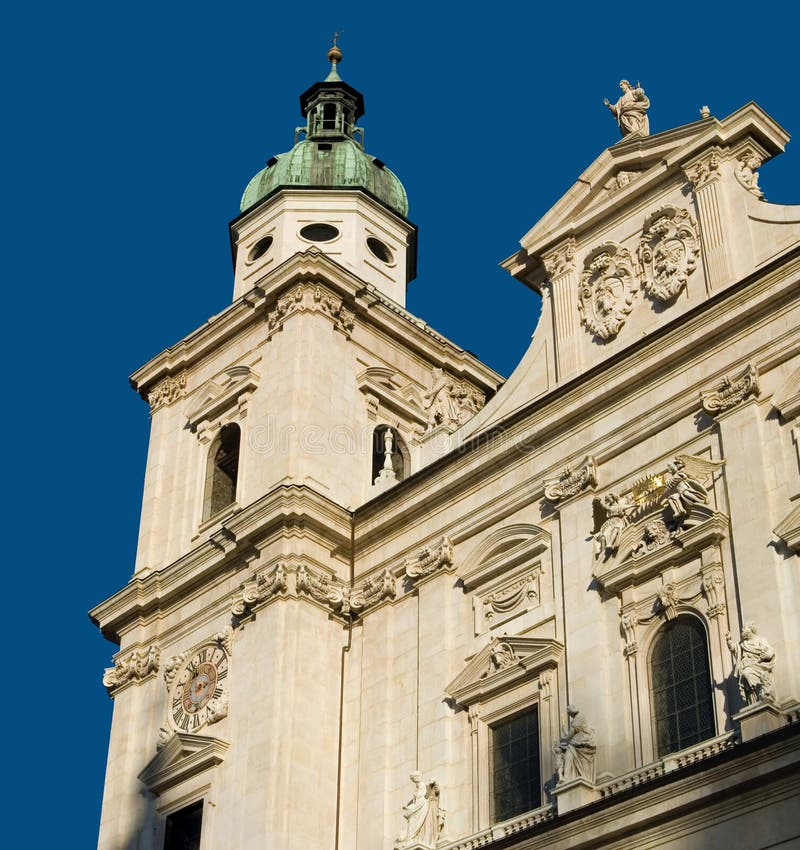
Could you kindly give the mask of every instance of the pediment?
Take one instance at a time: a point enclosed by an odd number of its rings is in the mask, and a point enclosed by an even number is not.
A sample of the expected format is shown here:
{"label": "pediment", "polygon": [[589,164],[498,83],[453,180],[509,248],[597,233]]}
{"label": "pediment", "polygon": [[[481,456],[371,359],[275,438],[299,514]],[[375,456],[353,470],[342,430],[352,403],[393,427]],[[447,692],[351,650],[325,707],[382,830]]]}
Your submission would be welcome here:
{"label": "pediment", "polygon": [[150,792],[158,795],[168,789],[209,769],[214,767],[223,761],[229,744],[219,738],[181,733],[175,733],[141,772],[138,777]]}
{"label": "pediment", "polygon": [[233,406],[238,404],[242,396],[250,394],[255,390],[259,375],[249,366],[235,366],[229,368],[221,378],[207,381],[196,393],[187,412],[188,426],[195,432],[202,423],[216,419]]}
{"label": "pediment", "polygon": [[512,573],[517,566],[536,562],[549,547],[550,541],[549,535],[537,526],[529,524],[517,524],[501,528],[493,532],[471,552],[464,565],[462,579],[466,590],[472,590],[502,573]]}
{"label": "pediment", "polygon": [[574,185],[521,240],[522,250],[502,263],[505,268],[528,284],[538,288],[535,271],[543,255],[567,238],[577,238],[597,220],[614,214],[622,204],[635,201],[640,205],[644,195],[655,194],[672,175],[676,183],[686,183],[681,166],[715,146],[724,147],[748,142],[758,148],[766,161],[782,151],[789,137],[781,127],[755,103],[751,102],[722,120],[711,117],[650,136],[631,136],[605,150],[580,176]]}
{"label": "pediment", "polygon": [[556,667],[565,648],[562,643],[554,639],[513,636],[503,636],[494,639],[468,662],[463,671],[444,689],[459,705],[468,706],[511,688],[547,669]]}

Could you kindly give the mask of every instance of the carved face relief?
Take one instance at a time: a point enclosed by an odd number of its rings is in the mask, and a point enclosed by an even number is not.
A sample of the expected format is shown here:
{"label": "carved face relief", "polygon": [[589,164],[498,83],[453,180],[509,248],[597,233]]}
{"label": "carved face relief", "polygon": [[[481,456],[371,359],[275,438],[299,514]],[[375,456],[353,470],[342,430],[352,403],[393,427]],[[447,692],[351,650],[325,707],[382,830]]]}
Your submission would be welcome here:
{"label": "carved face relief", "polygon": [[633,260],[628,250],[614,243],[607,243],[594,250],[586,259],[579,289],[579,309],[583,325],[593,334],[603,340],[611,339],[619,332],[632,308],[636,285]]}
{"label": "carved face relief", "polygon": [[699,248],[696,225],[687,211],[671,206],[664,206],[646,219],[639,249],[639,256],[644,272],[644,289],[650,297],[663,301],[671,301],[683,290],[691,273],[695,270]]}

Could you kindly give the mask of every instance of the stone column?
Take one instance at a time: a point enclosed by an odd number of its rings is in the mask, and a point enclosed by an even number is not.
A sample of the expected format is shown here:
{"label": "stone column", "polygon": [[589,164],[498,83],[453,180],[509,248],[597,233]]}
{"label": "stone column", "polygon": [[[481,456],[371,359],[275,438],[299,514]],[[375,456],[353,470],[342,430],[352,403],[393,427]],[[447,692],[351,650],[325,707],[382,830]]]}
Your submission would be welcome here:
{"label": "stone column", "polygon": [[548,286],[551,296],[555,346],[556,368],[556,380],[561,382],[575,374],[580,366],[580,360],[577,341],[575,337],[578,324],[577,317],[577,278],[575,268],[575,241],[569,237],[543,258],[548,277]]}

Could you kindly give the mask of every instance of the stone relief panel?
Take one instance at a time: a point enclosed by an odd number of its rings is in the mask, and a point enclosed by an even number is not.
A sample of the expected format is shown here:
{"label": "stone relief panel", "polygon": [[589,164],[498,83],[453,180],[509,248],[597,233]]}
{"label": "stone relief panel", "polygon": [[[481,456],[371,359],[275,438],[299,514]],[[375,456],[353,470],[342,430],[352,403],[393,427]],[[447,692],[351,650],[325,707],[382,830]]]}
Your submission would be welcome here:
{"label": "stone relief panel", "polygon": [[475,626],[480,632],[507,621],[518,614],[539,606],[541,599],[541,566],[537,566],[514,579],[492,587],[485,592],[475,594],[474,604],[478,621]]}
{"label": "stone relief panel", "polygon": [[164,405],[170,405],[185,394],[187,383],[187,373],[183,371],[180,375],[167,377],[154,388],[148,395],[148,402],[152,412]]}
{"label": "stone relief panel", "polygon": [[590,333],[602,340],[610,340],[619,333],[632,309],[637,286],[637,272],[634,260],[629,251],[616,243],[608,242],[594,249],[585,260],[579,288],[579,301],[578,305],[582,323]]}
{"label": "stone relief panel", "polygon": [[455,430],[469,420],[485,405],[485,395],[465,381],[456,380],[438,367],[432,370],[430,388],[422,394],[421,405],[427,420],[427,431],[442,425],[449,430]]}
{"label": "stone relief panel", "polygon": [[112,698],[120,688],[130,683],[138,683],[156,674],[160,664],[160,650],[156,644],[152,644],[147,649],[133,650],[123,657],[116,659],[113,667],[105,669],[103,677],[103,683]]}
{"label": "stone relief panel", "polygon": [[645,291],[651,298],[666,302],[673,301],[686,286],[688,278],[695,270],[700,250],[697,226],[688,211],[671,205],[665,205],[646,218],[639,248],[639,257],[643,271]]}
{"label": "stone relief panel", "polygon": [[705,412],[711,415],[715,415],[729,410],[741,404],[749,397],[757,398],[760,394],[758,368],[753,364],[748,364],[743,373],[735,378],[726,376],[714,390],[701,393],[702,406]]}

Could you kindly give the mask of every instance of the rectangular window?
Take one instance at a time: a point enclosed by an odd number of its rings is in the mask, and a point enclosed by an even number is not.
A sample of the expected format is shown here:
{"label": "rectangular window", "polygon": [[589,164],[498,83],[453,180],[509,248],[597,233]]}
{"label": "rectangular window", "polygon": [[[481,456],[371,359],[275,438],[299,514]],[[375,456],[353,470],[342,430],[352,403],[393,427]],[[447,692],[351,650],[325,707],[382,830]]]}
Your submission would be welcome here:
{"label": "rectangular window", "polygon": [[492,764],[491,779],[492,817],[494,822],[503,821],[525,812],[538,808],[541,804],[541,789],[538,705],[533,708],[508,720],[503,721],[491,728],[491,752]]}
{"label": "rectangular window", "polygon": [[203,801],[199,801],[167,816],[165,830],[164,850],[199,850],[200,846],[201,827],[203,811]]}

